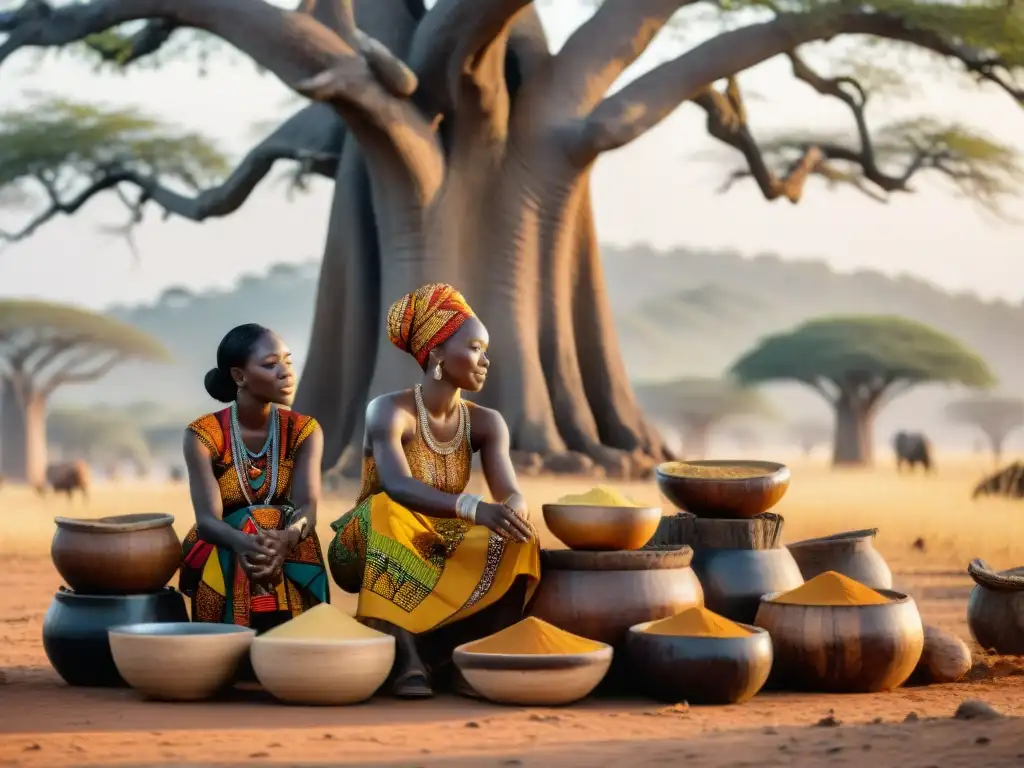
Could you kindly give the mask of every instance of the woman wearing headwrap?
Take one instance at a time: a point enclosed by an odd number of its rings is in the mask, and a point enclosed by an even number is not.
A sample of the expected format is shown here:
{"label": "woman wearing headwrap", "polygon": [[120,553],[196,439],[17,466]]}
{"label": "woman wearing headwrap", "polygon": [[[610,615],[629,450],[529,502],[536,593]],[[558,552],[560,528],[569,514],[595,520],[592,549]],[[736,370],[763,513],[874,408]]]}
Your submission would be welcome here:
{"label": "woman wearing headwrap", "polygon": [[[424,378],[412,389],[382,395],[368,404],[363,449],[362,483],[355,508],[331,525],[336,533],[327,553],[333,578],[344,591],[359,594],[358,615],[365,623],[395,636],[398,650],[391,687],[395,696],[422,697],[433,695],[431,670],[420,655],[485,635],[518,621],[540,578],[539,547],[510,459],[508,428],[499,412],[463,401],[461,391],[481,391],[488,371],[488,332],[458,291],[446,284],[429,284],[393,303],[386,317],[390,341],[416,359]],[[465,491],[470,478],[473,453],[478,453],[493,503]],[[472,694],[457,676],[456,684],[464,693]],[[451,659],[447,650],[440,652],[443,663]]]}

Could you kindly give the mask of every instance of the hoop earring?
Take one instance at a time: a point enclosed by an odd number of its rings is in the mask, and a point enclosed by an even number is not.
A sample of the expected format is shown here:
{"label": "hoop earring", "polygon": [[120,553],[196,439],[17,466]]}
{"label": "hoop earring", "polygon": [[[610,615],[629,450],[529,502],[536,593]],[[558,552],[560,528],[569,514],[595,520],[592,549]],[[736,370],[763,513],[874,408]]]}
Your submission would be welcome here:
{"label": "hoop earring", "polygon": [[441,364],[442,363],[438,362],[434,369],[433,374],[433,378],[438,381],[442,380],[443,374]]}

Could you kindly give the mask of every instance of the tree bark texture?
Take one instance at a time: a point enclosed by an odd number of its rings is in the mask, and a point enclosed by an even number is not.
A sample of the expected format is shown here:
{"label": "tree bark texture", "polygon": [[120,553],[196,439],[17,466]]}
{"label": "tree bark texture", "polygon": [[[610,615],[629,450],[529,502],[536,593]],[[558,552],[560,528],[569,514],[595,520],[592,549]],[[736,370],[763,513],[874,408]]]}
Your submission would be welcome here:
{"label": "tree bark texture", "polygon": [[836,423],[834,439],[833,466],[871,466],[873,462],[873,408],[865,399],[843,394],[835,401]]}
{"label": "tree bark texture", "polygon": [[[392,302],[426,282],[447,281],[459,287],[490,330],[493,375],[479,401],[501,411],[509,425],[513,450],[538,456],[551,468],[598,465],[614,476],[642,473],[666,453],[656,432],[643,416],[625,372],[601,273],[590,195],[591,167],[601,153],[629,143],[688,100],[701,101],[715,82],[807,43],[845,34],[871,35],[911,43],[962,62],[980,76],[1009,90],[991,57],[867,6],[815,9],[729,30],[655,68],[608,96],[609,90],[675,13],[692,0],[605,0],[553,55],[531,0],[438,0],[427,10],[423,0],[301,0],[291,11],[259,0],[98,0],[52,8],[43,0],[30,0],[4,19],[0,61],[19,48],[66,45],[130,20],[147,20],[158,42],[178,27],[200,28],[229,42],[296,91],[330,108],[300,111],[259,146],[224,184],[190,201],[169,193],[153,180],[125,173],[102,189],[129,182],[167,212],[195,220],[233,209],[277,159],[305,159],[314,173],[334,178],[335,190],[307,362],[295,407],[319,419],[325,431],[324,467],[358,468],[365,403],[378,394],[408,387],[420,374],[411,358],[390,346],[384,331],[385,311]],[[863,440],[837,436],[837,456],[863,455]],[[750,136],[720,136],[754,158]],[[787,197],[798,200],[805,173],[788,181]],[[840,426],[853,417],[840,409]],[[857,433],[851,421],[843,435]]]}
{"label": "tree bark texture", "polygon": [[26,479],[25,425],[21,406],[17,398],[12,381],[7,377],[1,377],[0,382],[0,473],[10,480],[22,482]]}

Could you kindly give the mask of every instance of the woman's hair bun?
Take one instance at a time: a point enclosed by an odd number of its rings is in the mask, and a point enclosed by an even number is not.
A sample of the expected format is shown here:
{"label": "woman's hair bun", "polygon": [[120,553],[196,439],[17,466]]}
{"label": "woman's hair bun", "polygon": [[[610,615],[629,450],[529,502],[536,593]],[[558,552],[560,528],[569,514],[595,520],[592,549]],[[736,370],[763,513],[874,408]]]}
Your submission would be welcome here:
{"label": "woman's hair bun", "polygon": [[237,386],[230,374],[219,368],[212,368],[206,374],[204,378],[204,385],[206,390],[211,397],[221,402],[228,403],[232,402],[236,399],[237,391]]}

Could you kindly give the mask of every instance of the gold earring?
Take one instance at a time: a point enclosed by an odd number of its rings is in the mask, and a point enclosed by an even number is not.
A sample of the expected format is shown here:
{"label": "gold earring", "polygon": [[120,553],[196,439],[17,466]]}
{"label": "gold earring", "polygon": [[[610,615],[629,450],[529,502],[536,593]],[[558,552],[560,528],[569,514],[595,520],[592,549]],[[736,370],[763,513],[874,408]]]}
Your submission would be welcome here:
{"label": "gold earring", "polygon": [[442,363],[438,362],[435,367],[433,373],[433,378],[439,381],[442,379],[443,375],[441,364]]}

